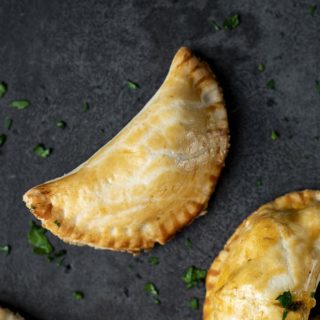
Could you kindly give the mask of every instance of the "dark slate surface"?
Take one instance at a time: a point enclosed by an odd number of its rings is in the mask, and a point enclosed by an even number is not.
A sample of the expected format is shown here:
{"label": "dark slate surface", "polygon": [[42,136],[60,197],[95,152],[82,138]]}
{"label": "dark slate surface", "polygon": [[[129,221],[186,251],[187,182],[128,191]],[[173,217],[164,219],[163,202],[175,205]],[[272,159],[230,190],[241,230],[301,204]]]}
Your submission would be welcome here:
{"label": "dark slate surface", "polygon": [[[191,264],[206,269],[239,223],[258,206],[284,193],[298,189],[319,187],[320,115],[320,96],[315,87],[315,80],[319,78],[319,51],[320,11],[313,18],[309,13],[309,1],[276,0],[264,1],[245,0],[241,1],[171,1],[167,0],[151,1],[61,1],[1,0],[0,5],[0,80],[8,82],[9,90],[7,96],[0,100],[0,131],[8,135],[7,143],[0,149],[0,204],[0,244],[11,244],[13,253],[7,257],[0,255],[0,303],[12,306],[31,319],[51,320],[110,319],[170,320],[200,319],[205,287],[186,289],[180,278],[185,269]],[[45,258],[33,254],[26,238],[31,217],[20,198],[29,187],[67,172],[82,162],[118,132],[144,105],[163,81],[174,53],[182,45],[190,46],[195,52],[209,61],[224,88],[232,134],[231,147],[225,168],[209,206],[209,213],[195,222],[163,247],[157,246],[153,251],[134,258],[128,254],[99,251],[90,248],[69,246],[50,235],[54,247],[67,249],[66,264],[70,264],[70,270],[48,262]],[[240,13],[242,22],[236,30],[213,32],[208,21],[215,20],[220,23],[231,13]],[[142,289],[147,281],[153,281],[159,289],[161,305],[155,305]],[[19,111],[8,107],[9,100],[27,98],[33,103],[28,109]],[[31,150],[40,142],[53,149],[52,155],[46,159],[39,158]],[[199,311],[190,310],[186,304],[191,297],[198,297],[202,305]],[[139,83],[142,90],[134,91],[127,88],[127,78]],[[13,124],[11,131],[3,129],[4,116],[12,116]],[[71,295],[75,289],[85,292],[84,301],[75,301]],[[160,266],[150,266],[146,260],[152,254],[160,258]],[[62,130],[55,127],[55,122],[62,119],[67,122],[67,128]],[[265,83],[271,79],[275,80],[276,90],[268,90]],[[86,100],[91,104],[90,112],[83,113],[81,107]],[[277,130],[281,136],[276,142],[271,139],[271,130]],[[258,63],[265,63],[266,69],[263,74],[257,70]],[[187,237],[193,241],[193,248],[189,250],[185,244]]]}

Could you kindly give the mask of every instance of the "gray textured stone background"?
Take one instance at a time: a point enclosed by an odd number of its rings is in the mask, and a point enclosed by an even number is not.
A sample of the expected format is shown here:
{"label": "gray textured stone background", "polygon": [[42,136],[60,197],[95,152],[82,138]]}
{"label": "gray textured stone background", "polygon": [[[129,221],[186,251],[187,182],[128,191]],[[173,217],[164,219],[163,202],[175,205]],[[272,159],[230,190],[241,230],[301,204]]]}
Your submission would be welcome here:
{"label": "gray textured stone background", "polygon": [[[288,191],[306,188],[319,188],[320,114],[320,96],[315,87],[315,80],[319,78],[319,55],[320,5],[314,17],[309,14],[309,1],[276,0],[264,1],[243,0],[155,1],[64,1],[0,0],[0,79],[9,83],[8,95],[0,101],[0,132],[7,133],[8,141],[0,150],[0,244],[11,244],[13,253],[7,257],[0,254],[0,303],[14,307],[30,319],[51,320],[110,319],[171,320],[200,319],[205,287],[186,289],[180,278],[189,265],[207,268],[239,223],[258,206]],[[65,248],[67,252],[66,263],[70,265],[70,271],[34,254],[26,241],[31,217],[20,198],[29,187],[67,172],[82,162],[118,132],[144,105],[163,81],[174,53],[182,45],[188,46],[210,63],[224,89],[231,128],[231,149],[216,191],[210,202],[208,214],[196,221],[163,247],[157,246],[153,251],[134,258],[130,255],[67,245],[50,235],[50,239],[57,249]],[[236,30],[213,32],[209,20],[221,22],[231,13],[241,14],[241,24]],[[142,289],[147,281],[153,281],[159,289],[161,305],[155,305]],[[32,104],[28,109],[17,111],[8,106],[9,100],[19,98],[29,99]],[[31,150],[40,142],[53,149],[52,155],[46,159],[39,158]],[[200,311],[194,311],[187,307],[187,301],[194,296],[201,300]],[[75,301],[71,295],[75,289],[85,292],[84,301]],[[10,131],[3,129],[4,116],[13,117],[13,125]],[[137,82],[142,88],[136,92],[127,88],[127,79]],[[161,260],[158,266],[148,265],[147,258],[154,254]],[[69,124],[65,130],[55,128],[55,122],[62,119]],[[266,81],[275,79],[276,90],[266,89]],[[85,100],[91,104],[90,112],[82,113],[82,107]],[[281,137],[276,141],[271,140],[271,130],[277,130]],[[258,63],[265,63],[266,69],[263,74],[257,70]],[[193,241],[193,248],[189,250],[185,244],[187,237]],[[256,185],[260,178],[262,186]],[[134,271],[128,270],[131,263]]]}

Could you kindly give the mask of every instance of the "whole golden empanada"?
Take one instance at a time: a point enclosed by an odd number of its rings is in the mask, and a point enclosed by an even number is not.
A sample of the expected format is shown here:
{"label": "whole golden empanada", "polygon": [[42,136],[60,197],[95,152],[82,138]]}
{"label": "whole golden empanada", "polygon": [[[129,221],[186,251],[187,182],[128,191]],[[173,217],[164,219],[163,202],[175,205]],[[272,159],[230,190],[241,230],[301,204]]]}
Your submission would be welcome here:
{"label": "whole golden empanada", "polygon": [[[232,319],[261,320],[303,320],[308,319],[310,311],[315,305],[314,293],[319,282],[320,262],[320,191],[304,190],[306,191],[290,193],[262,206],[241,224],[215,260],[209,269],[206,281],[206,297],[204,307],[204,320],[228,320]],[[282,306],[277,298],[286,292],[292,295],[292,304],[286,308]]]}
{"label": "whole golden empanada", "polygon": [[5,309],[0,307],[0,320],[23,320],[23,318],[19,315],[12,312],[8,309]]}
{"label": "whole golden empanada", "polygon": [[85,244],[96,247],[133,252],[153,247],[156,242],[163,244],[180,229],[189,223],[205,210],[210,196],[214,189],[225,159],[228,147],[228,122],[222,92],[208,65],[197,58],[186,48],[181,48],[175,56],[168,74],[160,89],[135,118],[117,135],[88,160],[67,175],[33,188],[26,193],[23,198],[31,212],[42,221],[43,226],[65,241],[74,244]]}

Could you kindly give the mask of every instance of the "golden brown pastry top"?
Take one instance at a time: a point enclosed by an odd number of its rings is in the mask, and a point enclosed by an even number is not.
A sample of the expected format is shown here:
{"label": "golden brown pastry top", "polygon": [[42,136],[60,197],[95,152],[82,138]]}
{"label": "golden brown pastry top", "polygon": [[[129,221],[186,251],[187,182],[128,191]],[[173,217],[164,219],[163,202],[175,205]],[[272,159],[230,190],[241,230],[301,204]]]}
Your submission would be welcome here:
{"label": "golden brown pastry top", "polygon": [[156,242],[163,244],[179,230],[190,222],[205,210],[210,196],[214,189],[226,156],[228,147],[228,122],[222,92],[208,65],[197,58],[186,48],[181,48],[175,56],[168,74],[162,86],[136,117],[116,136],[87,161],[67,175],[35,187],[28,191],[23,198],[31,212],[42,221],[44,226],[65,241],[76,244],[87,244],[95,247],[129,251],[133,252],[153,247]]}
{"label": "golden brown pastry top", "polygon": [[310,310],[315,304],[315,300],[312,295],[316,290],[319,280],[320,262],[320,191],[306,191],[290,193],[262,206],[240,225],[209,269],[206,281],[207,292],[204,308],[204,320],[243,320],[281,320],[284,309],[276,299],[280,295],[287,291],[292,293],[294,301],[299,303],[298,311],[289,311],[286,320],[301,320],[308,319]]}

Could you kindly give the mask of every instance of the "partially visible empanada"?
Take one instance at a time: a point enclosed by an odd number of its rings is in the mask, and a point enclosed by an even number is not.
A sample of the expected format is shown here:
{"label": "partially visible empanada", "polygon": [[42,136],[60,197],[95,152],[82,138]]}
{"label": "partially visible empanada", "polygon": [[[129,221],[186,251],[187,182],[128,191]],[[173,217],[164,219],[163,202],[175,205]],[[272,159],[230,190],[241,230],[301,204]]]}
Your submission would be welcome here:
{"label": "partially visible empanada", "polygon": [[197,58],[186,48],[181,48],[175,56],[166,79],[158,91],[135,118],[116,136],[87,161],[65,176],[48,182],[33,188],[26,193],[23,198],[31,212],[42,221],[43,226],[65,241],[74,244],[86,244],[94,247],[133,252],[153,247],[155,243],[163,244],[179,230],[205,211],[210,196],[214,189],[224,163],[228,148],[228,123],[222,92],[209,66]]}
{"label": "partially visible empanada", "polygon": [[[308,319],[310,311],[315,305],[314,293],[319,282],[320,264],[320,191],[306,191],[290,193],[262,206],[240,225],[213,263],[209,269],[206,281],[206,297],[204,307],[204,320],[229,320],[233,319],[260,320],[304,320]],[[285,307],[276,299],[280,296],[288,296],[292,298],[292,303]]]}
{"label": "partially visible empanada", "polygon": [[12,312],[8,309],[5,309],[0,307],[0,320],[23,320],[23,318],[19,315]]}

